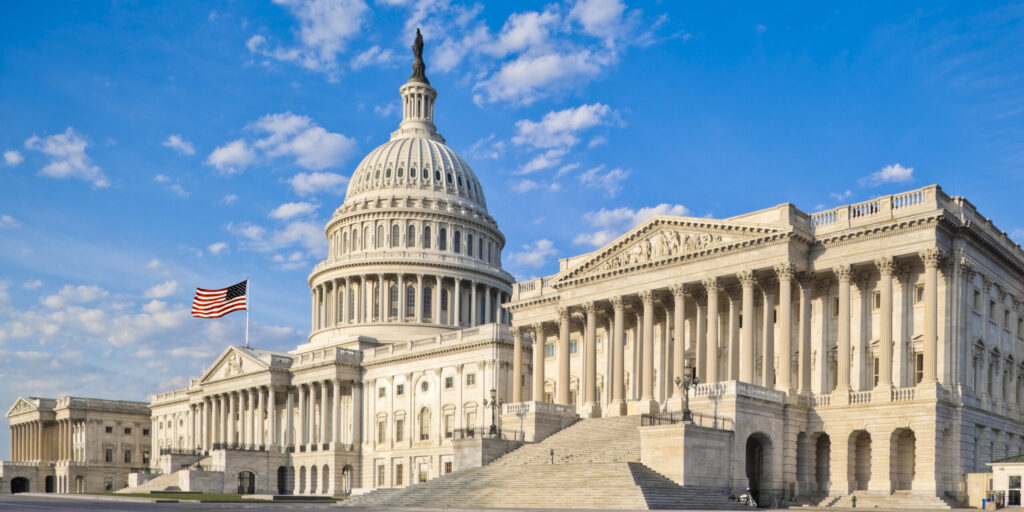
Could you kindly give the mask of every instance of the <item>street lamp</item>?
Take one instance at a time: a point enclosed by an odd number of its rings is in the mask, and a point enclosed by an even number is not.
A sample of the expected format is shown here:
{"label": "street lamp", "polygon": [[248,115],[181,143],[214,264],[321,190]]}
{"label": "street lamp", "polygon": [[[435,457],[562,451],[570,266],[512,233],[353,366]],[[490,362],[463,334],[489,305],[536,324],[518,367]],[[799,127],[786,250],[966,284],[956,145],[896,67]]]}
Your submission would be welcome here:
{"label": "street lamp", "polygon": [[483,402],[485,408],[491,408],[492,412],[492,422],[488,434],[495,437],[498,435],[498,431],[496,423],[497,410],[501,407],[502,401],[498,399],[496,389],[492,388],[490,391],[490,402],[485,398]]}
{"label": "street lamp", "polygon": [[685,364],[683,377],[677,376],[674,380],[677,387],[682,389],[684,398],[683,421],[692,421],[692,414],[689,405],[689,397],[688,390],[699,383],[699,379],[696,375],[696,369],[688,363]]}

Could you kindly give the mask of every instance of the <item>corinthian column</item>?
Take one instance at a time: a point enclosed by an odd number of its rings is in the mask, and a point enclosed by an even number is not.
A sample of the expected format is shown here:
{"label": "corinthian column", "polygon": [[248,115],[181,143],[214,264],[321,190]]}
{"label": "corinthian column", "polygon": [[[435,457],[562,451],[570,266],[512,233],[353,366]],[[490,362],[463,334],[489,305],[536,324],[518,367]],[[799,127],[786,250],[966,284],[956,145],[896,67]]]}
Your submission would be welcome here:
{"label": "corinthian column", "polygon": [[570,405],[570,395],[569,391],[570,383],[570,355],[569,351],[570,319],[568,308],[562,307],[558,309],[559,323],[558,366],[558,380],[556,383],[557,398],[556,403]]}
{"label": "corinthian column", "polygon": [[613,307],[613,335],[611,347],[613,359],[613,370],[612,401],[609,406],[609,415],[621,416],[626,414],[625,390],[624,381],[624,346],[623,342],[624,332],[624,304],[621,296],[612,296],[610,301]]}
{"label": "corinthian column", "polygon": [[512,326],[513,342],[513,371],[512,394],[512,402],[517,403],[522,402],[522,328],[518,326]]}
{"label": "corinthian column", "polygon": [[718,348],[719,304],[718,298],[719,286],[719,282],[717,277],[703,279],[703,284],[707,294],[707,320],[706,355],[705,370],[706,378],[705,382],[711,383],[718,382]]}
{"label": "corinthian column", "polygon": [[533,325],[533,345],[532,349],[533,361],[533,402],[544,402],[545,356],[545,339],[543,323],[537,323]]}
{"label": "corinthian column", "polygon": [[851,266],[847,264],[842,264],[833,269],[839,282],[838,293],[839,310],[838,315],[837,351],[837,385],[834,391],[833,403],[845,404],[849,401],[851,363],[850,358],[851,347],[850,342],[850,316],[851,312],[850,303],[850,284],[852,276]]}
{"label": "corinthian column", "polygon": [[879,271],[880,277],[880,283],[879,344],[879,375],[876,389],[882,390],[887,394],[892,386],[893,362],[893,285],[892,281],[894,269],[894,262],[892,257],[886,256],[875,260],[875,264]]}
{"label": "corinthian column", "polygon": [[922,385],[934,388],[937,382],[937,335],[938,323],[937,270],[943,255],[940,249],[932,248],[919,252],[925,267],[924,299],[925,305],[925,315],[923,329],[924,345],[923,364],[924,362]]}
{"label": "corinthian column", "polygon": [[792,395],[796,393],[791,381],[791,365],[792,345],[791,341],[792,331],[791,322],[792,316],[791,312],[792,298],[792,281],[794,274],[794,269],[791,263],[775,267],[779,285],[779,344],[778,348],[779,358],[779,370],[776,380],[776,389],[784,391]]}
{"label": "corinthian column", "polygon": [[811,319],[812,315],[811,300],[811,287],[813,280],[813,275],[810,271],[801,273],[799,278],[800,290],[799,333],[799,372],[800,380],[799,385],[801,394],[808,394],[812,392],[811,379],[812,356],[811,341]]}
{"label": "corinthian column", "polygon": [[601,407],[597,399],[597,384],[596,379],[597,357],[596,337],[597,323],[597,311],[593,302],[586,302],[584,306],[586,326],[585,338],[586,342],[585,377],[586,398],[581,417],[595,418],[601,416]]}
{"label": "corinthian column", "polygon": [[653,291],[644,289],[640,294],[643,306],[643,348],[641,397],[638,409],[641,413],[655,412],[659,410],[658,404],[653,398],[654,376],[653,368],[654,363],[653,330],[654,316]]}
{"label": "corinthian column", "polygon": [[754,288],[755,280],[752,272],[748,270],[736,274],[742,285],[742,326],[740,350],[740,380],[749,383],[754,383],[754,369],[755,365],[754,356]]}
{"label": "corinthian column", "polygon": [[763,360],[762,383],[763,387],[774,388],[775,372],[774,362],[775,356],[775,349],[774,340],[775,324],[774,320],[775,288],[779,282],[773,277],[769,277],[761,282],[762,290],[764,294],[764,318],[763,320],[764,332],[762,356]]}
{"label": "corinthian column", "polygon": [[[684,337],[685,331],[685,286],[681,283],[670,286],[670,290],[673,296],[673,374],[679,378],[683,378],[685,370],[685,341]],[[673,391],[671,395],[674,403],[683,398],[683,393],[682,388],[673,382],[670,385]]]}

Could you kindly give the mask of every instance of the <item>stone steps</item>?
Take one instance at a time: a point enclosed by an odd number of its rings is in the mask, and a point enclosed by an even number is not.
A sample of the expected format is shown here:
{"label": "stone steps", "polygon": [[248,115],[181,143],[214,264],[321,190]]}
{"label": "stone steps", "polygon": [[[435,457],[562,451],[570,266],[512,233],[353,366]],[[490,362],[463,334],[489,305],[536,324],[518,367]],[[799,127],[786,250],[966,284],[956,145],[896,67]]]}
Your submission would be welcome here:
{"label": "stone steps", "polygon": [[862,491],[857,491],[851,494],[841,495],[829,495],[818,505],[833,508],[853,508],[853,497],[856,496],[856,508],[893,508],[935,510],[945,510],[958,508],[957,504],[947,499],[934,496],[923,496],[900,492],[891,495],[875,494]]}
{"label": "stone steps", "polygon": [[114,492],[119,493],[142,493],[154,491],[162,491],[171,488],[178,491],[179,481],[179,474],[176,472],[169,474],[162,474],[138,486],[122,489]]}
{"label": "stone steps", "polygon": [[[497,459],[487,466],[463,470],[416,485],[397,489],[382,489],[353,497],[343,502],[343,506],[409,507],[487,507],[576,509],[597,508],[628,509],[735,509],[740,507],[720,493],[700,489],[684,488],[640,463],[639,416],[582,420],[538,443],[524,446]],[[556,452],[555,463],[551,464],[551,449]]]}

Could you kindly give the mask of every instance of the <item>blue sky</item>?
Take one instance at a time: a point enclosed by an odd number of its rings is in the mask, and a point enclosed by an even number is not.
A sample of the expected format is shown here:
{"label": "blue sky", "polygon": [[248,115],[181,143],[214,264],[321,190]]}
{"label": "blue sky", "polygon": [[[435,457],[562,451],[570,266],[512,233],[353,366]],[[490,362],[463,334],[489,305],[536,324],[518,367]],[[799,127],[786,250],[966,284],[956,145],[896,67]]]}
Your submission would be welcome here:
{"label": "blue sky", "polygon": [[[363,155],[385,141],[399,121],[397,89],[410,74],[413,29],[423,27],[428,77],[439,92],[435,118],[441,132],[475,169],[486,192],[489,208],[507,237],[503,264],[519,279],[555,273],[558,258],[586,252],[656,213],[725,217],[789,201],[808,212],[934,183],[969,199],[1017,240],[1024,240],[1024,222],[1017,213],[1024,177],[1024,5],[980,2],[832,6],[815,3],[690,5],[679,2],[620,3],[616,0],[472,3],[438,0],[290,0],[270,2],[5,2],[0,11],[0,403],[11,404],[17,395],[79,395],[139,399],[194,378],[228,344],[242,342],[243,314],[219,320],[193,320],[187,313],[194,286],[227,286],[249,275],[253,280],[252,341],[258,347],[287,350],[303,341],[309,322],[308,269],[326,253],[322,226],[344,198],[345,183]],[[8,455],[7,429],[1,429],[0,458]]]}

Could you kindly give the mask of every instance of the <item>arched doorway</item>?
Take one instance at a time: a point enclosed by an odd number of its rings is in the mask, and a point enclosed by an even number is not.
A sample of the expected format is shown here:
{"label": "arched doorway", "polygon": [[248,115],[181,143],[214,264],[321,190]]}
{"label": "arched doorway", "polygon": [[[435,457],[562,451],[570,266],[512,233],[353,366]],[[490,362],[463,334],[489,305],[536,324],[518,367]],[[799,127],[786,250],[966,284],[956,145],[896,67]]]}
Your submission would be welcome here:
{"label": "arched doorway", "polygon": [[46,476],[44,480],[44,488],[46,493],[55,493],[55,476]]}
{"label": "arched doorway", "polygon": [[867,490],[871,475],[871,437],[869,433],[863,430],[859,430],[851,433],[848,446],[848,482],[851,490]]}
{"label": "arched doorway", "polygon": [[746,460],[745,465],[748,482],[748,486],[751,490],[751,494],[756,501],[760,501],[760,491],[763,485],[768,479],[768,473],[770,454],[770,441],[768,437],[761,433],[756,433],[749,436],[746,445]]}
{"label": "arched doorway", "polygon": [[242,471],[238,473],[238,483],[237,490],[238,494],[254,494],[256,485],[256,477],[254,473],[250,471]]}
{"label": "arched doorway", "polygon": [[322,468],[322,479],[321,494],[328,494],[330,491],[330,469],[328,465],[324,464]]}
{"label": "arched doorway", "polygon": [[317,465],[310,466],[309,475],[309,494],[316,494],[318,487],[318,476]]}
{"label": "arched doorway", "polygon": [[342,470],[342,475],[341,492],[346,495],[350,494],[352,489],[352,472],[353,470],[351,466],[345,465]]}
{"label": "arched doorway", "polygon": [[829,490],[830,474],[830,451],[831,445],[830,438],[826,433],[821,433],[817,438],[815,445],[815,480],[818,493],[827,493]]}
{"label": "arched doorway", "polygon": [[280,466],[277,471],[277,490],[278,494],[283,495],[288,494],[288,468],[285,466]]}
{"label": "arched doorway", "polygon": [[75,493],[85,493],[84,485],[84,481],[83,477],[79,475],[75,477]]}
{"label": "arched doorway", "polygon": [[297,494],[306,494],[306,470],[305,466],[300,466],[299,470],[298,479],[298,483]]}
{"label": "arched doorway", "polygon": [[11,494],[30,492],[30,483],[28,479],[24,477],[16,477],[11,480]]}
{"label": "arched doorway", "polygon": [[913,430],[906,428],[894,430],[890,443],[890,482],[893,490],[911,490],[915,472],[915,450],[916,438]]}

